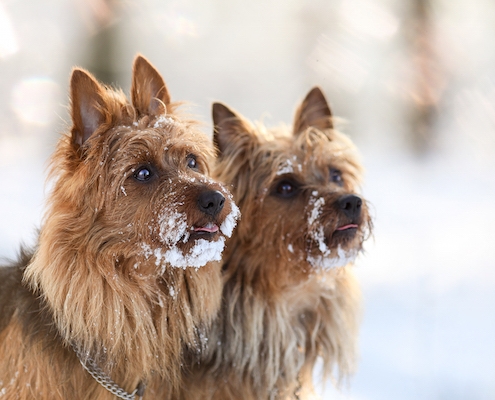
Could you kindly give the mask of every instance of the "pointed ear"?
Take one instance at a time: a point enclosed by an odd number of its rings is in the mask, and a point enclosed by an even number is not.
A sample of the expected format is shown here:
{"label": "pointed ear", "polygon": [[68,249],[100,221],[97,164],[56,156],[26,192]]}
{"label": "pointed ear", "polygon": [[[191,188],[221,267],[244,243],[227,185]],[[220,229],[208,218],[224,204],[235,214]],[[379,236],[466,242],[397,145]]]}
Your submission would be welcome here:
{"label": "pointed ear", "polygon": [[170,103],[170,96],[164,81],[162,77],[149,61],[141,55],[137,55],[134,61],[131,93],[132,103],[140,115],[151,115],[156,116],[166,112],[166,108]]}
{"label": "pointed ear", "polygon": [[223,104],[221,103],[214,103],[212,107],[213,124],[214,126],[213,140],[221,155],[230,150],[228,149],[237,151],[242,147],[249,143],[257,143],[258,141],[257,137],[252,133],[253,127],[242,115],[232,110]]}
{"label": "pointed ear", "polygon": [[297,110],[295,115],[293,132],[296,134],[302,132],[309,127],[314,127],[321,130],[332,129],[333,125],[331,117],[332,115],[330,108],[320,88],[315,86],[307,95]]}
{"label": "pointed ear", "polygon": [[101,124],[105,122],[105,104],[103,99],[105,90],[90,73],[84,70],[76,68],[72,72],[70,84],[71,96],[71,109],[73,125],[72,132],[72,142],[79,145],[83,145],[90,136],[94,133]]}

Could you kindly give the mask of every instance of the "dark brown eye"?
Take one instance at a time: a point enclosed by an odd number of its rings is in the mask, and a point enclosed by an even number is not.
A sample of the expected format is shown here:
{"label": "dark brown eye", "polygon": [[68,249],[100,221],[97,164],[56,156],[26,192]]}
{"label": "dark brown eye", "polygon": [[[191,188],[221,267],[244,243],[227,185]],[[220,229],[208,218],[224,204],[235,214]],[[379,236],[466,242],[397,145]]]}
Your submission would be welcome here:
{"label": "dark brown eye", "polygon": [[195,156],[193,155],[189,155],[187,158],[187,167],[193,169],[197,169],[197,161]]}
{"label": "dark brown eye", "polygon": [[331,168],[330,171],[330,178],[331,182],[341,185],[343,184],[342,172],[341,171],[337,169]]}
{"label": "dark brown eye", "polygon": [[287,180],[283,180],[276,185],[274,193],[277,197],[288,198],[292,197],[293,196],[298,192],[299,186],[294,182]]}
{"label": "dark brown eye", "polygon": [[150,167],[146,166],[143,166],[135,170],[134,177],[135,179],[141,182],[146,182],[150,180],[153,175],[153,174]]}

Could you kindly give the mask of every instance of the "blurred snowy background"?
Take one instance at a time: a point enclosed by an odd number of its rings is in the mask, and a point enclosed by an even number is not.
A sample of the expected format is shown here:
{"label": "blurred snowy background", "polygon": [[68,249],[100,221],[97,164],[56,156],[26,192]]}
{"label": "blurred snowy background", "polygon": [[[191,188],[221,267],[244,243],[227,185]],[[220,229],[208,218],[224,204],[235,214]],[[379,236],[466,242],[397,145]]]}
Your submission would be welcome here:
{"label": "blurred snowy background", "polygon": [[495,399],[495,3],[491,0],[229,0],[139,0],[0,0],[0,256],[14,257],[21,242],[31,244],[42,213],[46,161],[67,122],[68,80],[72,65],[84,66],[104,81],[129,90],[132,59],[138,51],[150,59],[163,75],[174,99],[192,102],[191,112],[204,122],[205,132],[211,133],[210,108],[212,101],[223,101],[253,120],[263,118],[268,125],[292,121],[294,107],[314,84],[323,87],[335,114],[348,120],[344,129],[360,147],[367,173],[363,192],[373,205],[375,232],[357,266],[365,302],[359,371],[340,392],[320,386],[324,399],[422,399]]}

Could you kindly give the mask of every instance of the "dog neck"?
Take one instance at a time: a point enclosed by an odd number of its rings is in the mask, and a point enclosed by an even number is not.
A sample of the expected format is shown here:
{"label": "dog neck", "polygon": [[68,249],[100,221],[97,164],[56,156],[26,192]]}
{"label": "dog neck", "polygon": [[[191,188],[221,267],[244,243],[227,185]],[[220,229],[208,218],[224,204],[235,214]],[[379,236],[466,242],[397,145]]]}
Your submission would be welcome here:
{"label": "dog neck", "polygon": [[140,400],[143,397],[145,388],[146,387],[143,381],[140,381],[135,390],[131,393],[129,393],[115,383],[98,365],[94,359],[87,355],[85,357],[75,344],[72,347],[84,369],[103,387],[118,398],[125,400],[135,400],[137,395]]}

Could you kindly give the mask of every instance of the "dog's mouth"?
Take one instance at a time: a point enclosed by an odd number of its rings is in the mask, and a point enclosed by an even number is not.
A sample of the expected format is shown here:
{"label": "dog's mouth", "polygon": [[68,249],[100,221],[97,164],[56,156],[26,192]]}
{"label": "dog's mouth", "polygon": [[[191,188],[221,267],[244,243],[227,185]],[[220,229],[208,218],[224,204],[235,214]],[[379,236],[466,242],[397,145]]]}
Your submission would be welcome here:
{"label": "dog's mouth", "polygon": [[355,245],[354,240],[357,236],[360,226],[359,224],[352,221],[341,225],[336,228],[325,237],[327,237],[326,242],[329,247],[335,247],[339,245],[347,246],[351,246]]}
{"label": "dog's mouth", "polygon": [[356,224],[346,224],[336,229],[336,231],[341,232],[345,231],[354,230],[354,231],[358,229],[360,227]]}
{"label": "dog's mouth", "polygon": [[208,222],[207,224],[203,225],[196,225],[192,227],[191,238],[196,239],[201,238],[210,239],[216,236],[219,231],[219,226],[216,224],[212,222]]}

